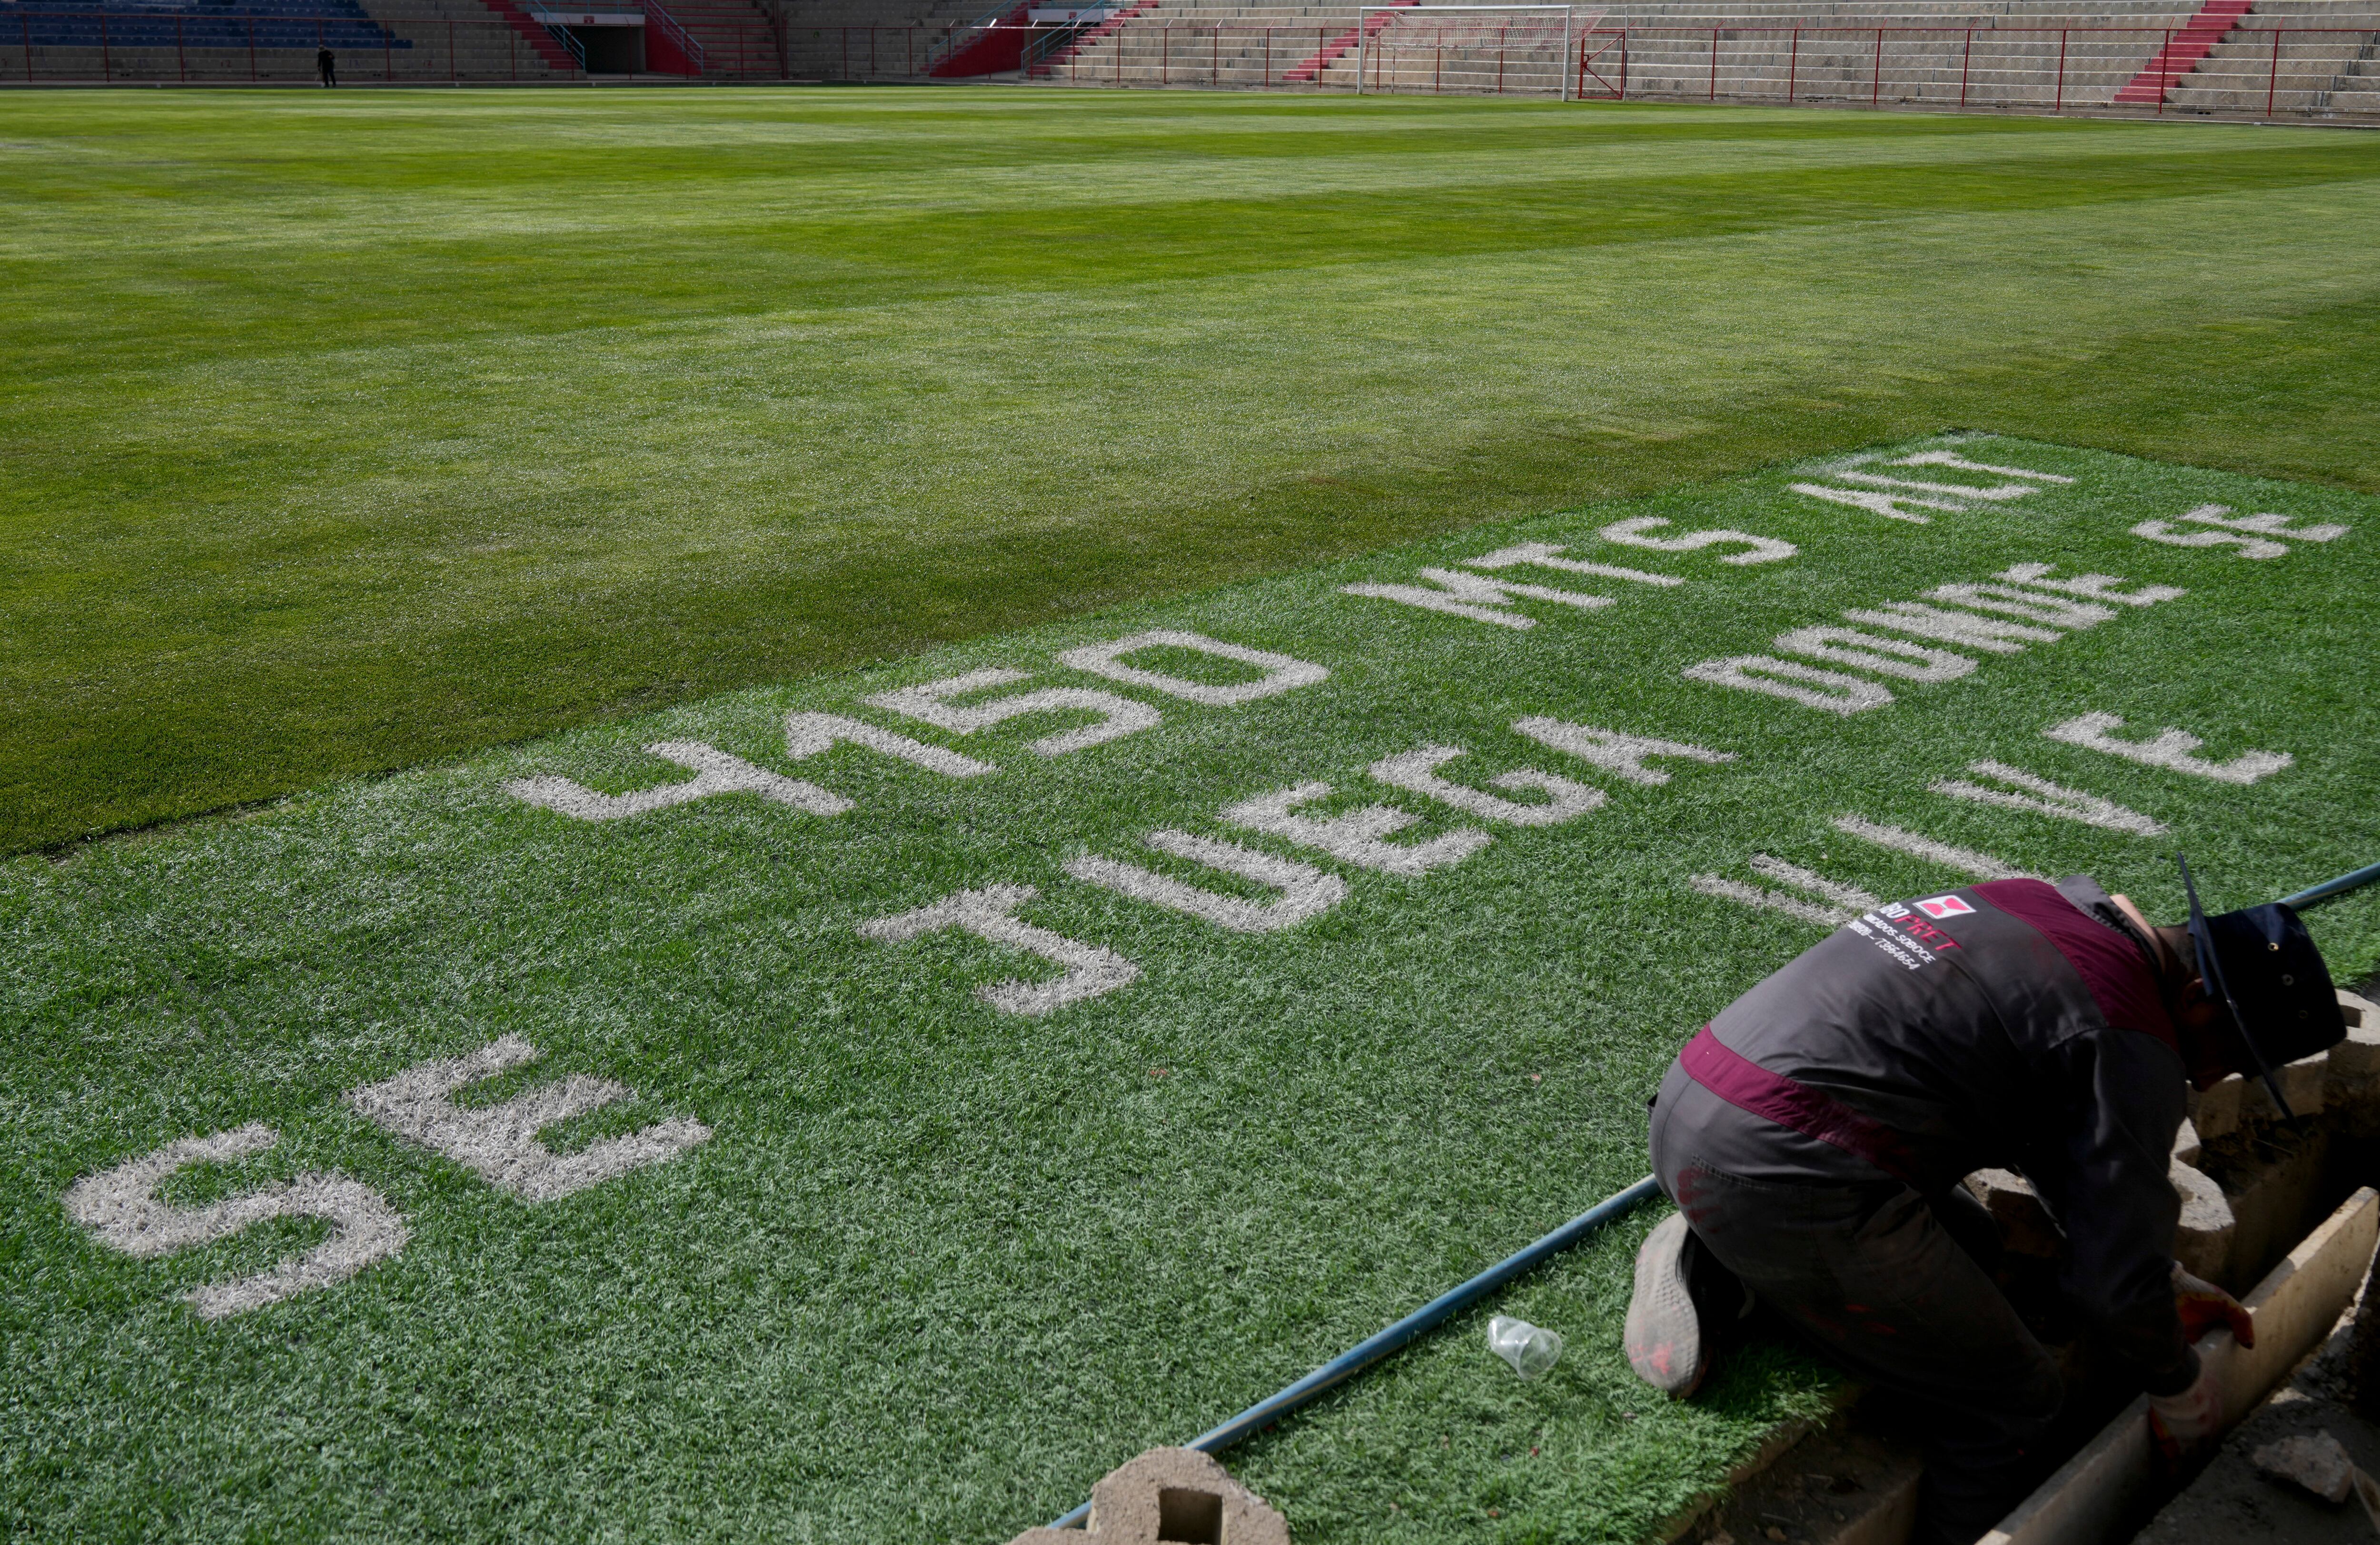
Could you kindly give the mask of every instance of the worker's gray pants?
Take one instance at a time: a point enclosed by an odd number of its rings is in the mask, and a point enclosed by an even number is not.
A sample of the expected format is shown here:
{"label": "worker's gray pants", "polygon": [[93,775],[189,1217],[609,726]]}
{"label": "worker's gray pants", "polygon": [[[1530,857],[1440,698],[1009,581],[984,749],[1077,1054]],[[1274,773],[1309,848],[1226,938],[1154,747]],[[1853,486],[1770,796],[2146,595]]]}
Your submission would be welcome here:
{"label": "worker's gray pants", "polygon": [[2056,1419],[2064,1393],[2057,1365],[1996,1285],[1989,1271],[2000,1247],[1991,1217],[1961,1188],[1930,1200],[1896,1181],[1840,1185],[1751,1181],[1715,1171],[1689,1154],[1656,1152],[1656,1172],[1707,1253],[1864,1381],[1903,1393],[1921,1404],[1928,1430],[1916,1540],[1969,1545],[2010,1511],[2040,1478],[2037,1446]]}

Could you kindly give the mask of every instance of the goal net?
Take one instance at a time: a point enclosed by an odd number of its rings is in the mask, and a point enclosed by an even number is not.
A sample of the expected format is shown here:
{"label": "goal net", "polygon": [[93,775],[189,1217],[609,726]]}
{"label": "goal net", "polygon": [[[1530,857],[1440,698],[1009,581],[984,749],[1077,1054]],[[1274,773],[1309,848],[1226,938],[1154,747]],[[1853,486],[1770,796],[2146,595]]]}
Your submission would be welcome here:
{"label": "goal net", "polygon": [[1459,5],[1364,6],[1359,12],[1357,61],[1359,91],[1451,94],[1553,94],[1567,99],[1575,93],[1576,55],[1580,41],[1604,13],[1567,5]]}

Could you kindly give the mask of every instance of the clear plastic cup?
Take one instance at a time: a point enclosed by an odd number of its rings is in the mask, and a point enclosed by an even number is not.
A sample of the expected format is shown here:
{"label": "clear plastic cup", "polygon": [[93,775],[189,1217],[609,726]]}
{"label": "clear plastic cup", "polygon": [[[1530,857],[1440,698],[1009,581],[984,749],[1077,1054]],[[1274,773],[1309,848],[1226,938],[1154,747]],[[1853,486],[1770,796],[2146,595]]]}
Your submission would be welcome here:
{"label": "clear plastic cup", "polygon": [[1490,1350],[1509,1363],[1523,1381],[1533,1379],[1554,1366],[1561,1352],[1564,1339],[1557,1332],[1511,1317],[1496,1316],[1488,1322],[1488,1336]]}

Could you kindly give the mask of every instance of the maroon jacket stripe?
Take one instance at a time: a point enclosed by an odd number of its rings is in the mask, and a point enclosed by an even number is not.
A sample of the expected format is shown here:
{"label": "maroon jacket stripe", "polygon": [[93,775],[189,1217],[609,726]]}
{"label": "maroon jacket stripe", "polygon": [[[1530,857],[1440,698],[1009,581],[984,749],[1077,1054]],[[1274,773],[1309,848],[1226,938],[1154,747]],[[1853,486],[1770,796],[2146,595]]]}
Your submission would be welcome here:
{"label": "maroon jacket stripe", "polygon": [[2049,883],[2031,878],[1991,882],[1973,887],[1972,894],[2041,933],[2074,968],[2108,1026],[2145,1033],[2178,1051],[2176,1032],[2139,946],[2130,938],[2087,916]]}
{"label": "maroon jacket stripe", "polygon": [[1913,1153],[1897,1134],[1820,1091],[1759,1065],[1725,1046],[1706,1025],[1681,1052],[1680,1064],[1691,1077],[1728,1103],[1855,1155],[1917,1189],[1927,1189],[1917,1174]]}

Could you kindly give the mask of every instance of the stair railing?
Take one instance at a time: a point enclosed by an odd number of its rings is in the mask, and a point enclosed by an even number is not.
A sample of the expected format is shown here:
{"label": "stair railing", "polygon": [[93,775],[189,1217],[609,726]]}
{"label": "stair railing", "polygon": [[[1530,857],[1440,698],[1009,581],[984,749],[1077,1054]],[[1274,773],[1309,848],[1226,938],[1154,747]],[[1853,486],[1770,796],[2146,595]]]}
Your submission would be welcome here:
{"label": "stair railing", "polygon": [[954,25],[946,30],[942,38],[929,45],[920,73],[929,74],[940,63],[958,50],[963,34],[969,43],[976,34],[994,27],[1015,7],[1015,0],[1008,2],[973,21]]}
{"label": "stair railing", "polygon": [[707,72],[707,61],[702,44],[691,36],[659,0],[644,0],[644,11],[650,27],[657,22],[662,33],[694,67],[698,76]]}
{"label": "stair railing", "polygon": [[549,33],[570,53],[582,76],[587,73],[587,56],[584,44],[567,26],[555,19],[552,11],[540,0],[521,0],[530,18],[544,27]]}
{"label": "stair railing", "polygon": [[2313,94],[2310,108],[2325,111],[2330,110],[2335,94],[2345,87],[2346,81],[2357,76],[2358,67],[2372,60],[2380,51],[2380,32],[2376,32],[2350,58],[2344,62],[2325,88]]}
{"label": "stair railing", "polygon": [[1029,78],[1034,72],[1034,67],[1052,54],[1074,44],[1085,34],[1119,13],[1121,6],[1101,6],[1079,10],[1072,21],[1051,24],[1047,31],[1038,30],[1026,42],[1020,55],[1021,73]]}

